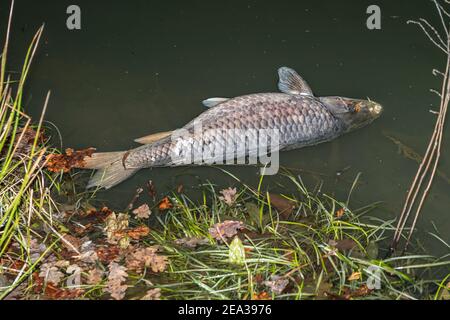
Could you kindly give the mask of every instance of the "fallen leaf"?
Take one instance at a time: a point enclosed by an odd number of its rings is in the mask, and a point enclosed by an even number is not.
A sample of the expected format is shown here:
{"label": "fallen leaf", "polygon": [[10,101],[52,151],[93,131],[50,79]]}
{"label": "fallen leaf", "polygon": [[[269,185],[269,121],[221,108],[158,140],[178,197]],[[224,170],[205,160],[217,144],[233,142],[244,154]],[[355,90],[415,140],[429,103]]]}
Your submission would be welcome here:
{"label": "fallen leaf", "polygon": [[84,293],[84,289],[65,289],[59,288],[55,286],[52,284],[47,284],[47,285],[44,290],[44,294],[46,298],[54,300],[66,300],[75,299],[79,297]]}
{"label": "fallen leaf", "polygon": [[161,294],[161,290],[158,288],[154,288],[156,289],[151,289],[147,291],[147,293],[139,300],[160,300]]}
{"label": "fallen leaf", "polygon": [[361,272],[354,272],[348,277],[348,281],[353,281],[361,279]]}
{"label": "fallen leaf", "polygon": [[159,248],[154,246],[153,247],[139,248],[128,254],[126,258],[126,264],[128,269],[141,273],[145,267],[149,268],[153,272],[163,272],[167,268],[168,260],[169,259],[165,256],[157,254]]}
{"label": "fallen leaf", "polygon": [[241,265],[245,263],[246,254],[242,241],[236,236],[230,244],[229,247],[229,262],[232,264]]}
{"label": "fallen leaf", "polygon": [[148,204],[144,204],[139,207],[133,210],[133,214],[135,214],[135,217],[141,219],[148,219],[150,216],[151,212],[149,207]]}
{"label": "fallen leaf", "polygon": [[370,295],[370,294],[373,290],[369,289],[366,284],[362,284],[361,287],[357,289],[352,291],[348,288],[344,288],[343,294],[339,295],[330,292],[326,292],[326,296],[332,299],[333,300],[350,300],[353,298],[360,297],[364,297]]}
{"label": "fallen leaf", "polygon": [[232,187],[225,189],[220,191],[220,192],[222,195],[223,196],[219,196],[219,200],[224,201],[228,206],[232,206],[235,203],[236,199],[237,188],[230,188]]}
{"label": "fallen leaf", "polygon": [[[19,128],[15,137],[14,147],[16,148],[16,154],[29,154],[31,151],[33,145],[36,138],[37,132],[33,129],[29,127],[25,127],[27,128]],[[37,140],[39,144],[43,144],[45,142],[45,138],[41,130],[37,139]]]}
{"label": "fallen leaf", "polygon": [[[30,241],[29,248],[30,246],[30,259],[32,263],[36,262],[46,250],[48,248],[47,247],[44,243],[40,243],[37,239],[32,238]],[[21,269],[21,266],[16,266],[18,267],[12,268],[17,270]]]}
{"label": "fallen leaf", "polygon": [[447,301],[450,300],[450,282],[448,282],[445,287],[441,288],[441,290],[439,296],[439,300],[443,300]]}
{"label": "fallen leaf", "polygon": [[107,263],[109,263],[118,259],[120,254],[120,250],[119,247],[115,246],[103,246],[96,249],[96,253],[100,261]]}
{"label": "fallen leaf", "polygon": [[156,195],[157,194],[156,189],[152,181],[153,180],[149,180],[147,183],[147,187],[149,196],[154,200],[152,201],[155,201]]}
{"label": "fallen leaf", "polygon": [[263,282],[264,281],[263,276],[262,274],[256,274],[254,277],[254,279],[255,283],[259,284]]}
{"label": "fallen leaf", "polygon": [[128,218],[129,218],[127,214],[121,213],[117,215],[113,212],[106,218],[104,231],[107,237],[108,241],[113,244],[117,243],[120,239],[120,238],[124,236],[123,232],[128,228],[129,223]]}
{"label": "fallen leaf", "polygon": [[367,296],[373,292],[373,290],[368,288],[369,287],[365,284],[364,283],[361,287],[351,293],[352,297],[362,297]]}
{"label": "fallen leaf", "polygon": [[67,287],[72,288],[76,287],[77,288],[81,286],[81,274],[82,270],[78,265],[74,264],[72,265],[71,265],[66,269],[66,273],[69,275],[66,281],[66,283]]}
{"label": "fallen leaf", "polygon": [[265,285],[270,288],[271,291],[275,294],[281,294],[287,286],[289,284],[289,280],[288,279],[277,276],[273,276],[272,275],[271,280],[268,280],[264,281],[264,285]]}
{"label": "fallen leaf", "polygon": [[209,244],[209,240],[207,238],[187,237],[185,238],[183,238],[175,240],[175,242],[178,246],[179,245],[189,248],[194,249],[199,246]]}
{"label": "fallen leaf", "polygon": [[252,300],[271,300],[271,298],[269,294],[265,291],[258,293],[254,293],[252,297]]}
{"label": "fallen leaf", "polygon": [[338,249],[342,251],[347,251],[357,247],[357,243],[352,239],[346,238],[347,239],[337,240],[331,240],[329,241],[329,245]]}
{"label": "fallen leaf", "polygon": [[64,275],[54,263],[45,263],[41,265],[39,275],[40,278],[44,279],[44,282],[48,282],[54,284],[56,287],[61,281],[63,277],[64,279]]}
{"label": "fallen leaf", "polygon": [[150,233],[150,229],[146,226],[139,226],[137,227],[126,231],[126,234],[131,238],[135,240],[139,240],[141,237],[145,237],[146,236]]}
{"label": "fallen leaf", "polygon": [[48,171],[55,172],[61,172],[61,171],[65,173],[69,172],[73,168],[83,168],[85,165],[85,157],[91,157],[94,152],[95,152],[95,148],[90,148],[82,150],[76,151],[70,148],[65,150],[65,154],[49,154],[46,158],[46,166]]}
{"label": "fallen leaf", "polygon": [[88,271],[87,277],[86,280],[87,284],[94,285],[95,285],[101,282],[103,278],[104,272],[100,269],[96,268]]}
{"label": "fallen leaf", "polygon": [[138,188],[136,191],[136,192],[134,196],[131,201],[127,207],[127,211],[130,211],[134,206],[134,205],[139,198],[142,192],[143,192],[143,188]]}
{"label": "fallen leaf", "polygon": [[285,218],[289,217],[294,211],[296,204],[294,201],[287,199],[283,196],[271,193],[269,193],[270,202],[271,206],[275,208],[279,213],[281,215]]}
{"label": "fallen leaf", "polygon": [[339,219],[342,218],[345,213],[345,209],[344,208],[340,208],[342,209],[337,210],[335,215],[337,216],[335,217]]}
{"label": "fallen leaf", "polygon": [[78,250],[79,250],[81,243],[80,244],[80,239],[70,235],[71,234],[66,234],[62,236],[63,240],[64,241],[61,241],[63,247],[67,249],[68,251],[72,252],[76,252],[75,249]]}
{"label": "fallen leaf", "polygon": [[377,259],[378,257],[379,251],[378,244],[374,241],[370,241],[367,246],[366,249],[367,256],[371,259]]}
{"label": "fallen leaf", "polygon": [[120,249],[127,249],[129,246],[131,242],[131,238],[127,235],[123,235],[125,236],[121,236],[118,242],[118,245]]}
{"label": "fallen leaf", "polygon": [[244,225],[241,221],[237,221],[228,220],[221,223],[218,223],[214,225],[209,229],[209,233],[214,239],[223,241],[224,239],[233,237],[237,234],[238,230],[240,230],[244,229]]}
{"label": "fallen leaf", "polygon": [[125,296],[126,291],[128,287],[126,284],[123,284],[126,280],[128,276],[127,272],[127,268],[124,267],[112,261],[108,266],[109,270],[108,278],[105,291],[109,292],[112,298],[118,300],[122,300]]}
{"label": "fallen leaf", "polygon": [[174,206],[173,205],[170,201],[168,197],[166,197],[161,200],[158,206],[159,210],[161,211],[165,211],[170,209]]}
{"label": "fallen leaf", "polygon": [[87,250],[89,251],[82,252],[80,256],[77,258],[81,261],[85,263],[91,264],[94,263],[99,259],[98,256],[97,252],[94,250]]}

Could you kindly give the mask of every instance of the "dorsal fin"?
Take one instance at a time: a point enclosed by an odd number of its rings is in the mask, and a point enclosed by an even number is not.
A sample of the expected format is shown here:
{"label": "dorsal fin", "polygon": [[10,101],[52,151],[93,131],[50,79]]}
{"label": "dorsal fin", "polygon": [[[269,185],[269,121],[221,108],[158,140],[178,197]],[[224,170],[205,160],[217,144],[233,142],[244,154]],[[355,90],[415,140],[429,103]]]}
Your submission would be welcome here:
{"label": "dorsal fin", "polygon": [[171,135],[173,131],[168,131],[166,132],[162,132],[153,134],[136,139],[134,141],[139,143],[142,144],[149,144],[164,138]]}
{"label": "dorsal fin", "polygon": [[210,108],[211,108],[231,99],[227,98],[210,98],[208,99],[207,99],[202,102],[205,107]]}
{"label": "dorsal fin", "polygon": [[278,69],[279,79],[278,87],[280,91],[287,94],[298,95],[308,95],[312,96],[313,92],[307,83],[298,75],[296,71],[290,68],[286,67],[282,67]]}

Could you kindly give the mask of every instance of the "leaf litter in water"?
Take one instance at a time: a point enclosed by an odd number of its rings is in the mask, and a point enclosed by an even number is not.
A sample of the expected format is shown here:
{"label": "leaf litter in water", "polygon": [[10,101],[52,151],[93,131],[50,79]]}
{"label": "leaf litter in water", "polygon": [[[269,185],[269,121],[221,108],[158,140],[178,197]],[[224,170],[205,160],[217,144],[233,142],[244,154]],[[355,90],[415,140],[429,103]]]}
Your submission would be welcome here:
{"label": "leaf litter in water", "polygon": [[187,248],[194,249],[198,247],[198,246],[205,245],[209,244],[209,239],[205,238],[191,237],[186,237],[184,238],[176,239],[175,242],[177,245],[180,245]]}
{"label": "leaf litter in water", "polygon": [[94,269],[89,270],[86,277],[86,283],[91,285],[95,285],[101,282],[103,278],[104,272],[104,271],[98,268],[94,268]]}
{"label": "leaf litter in water", "polygon": [[61,171],[65,173],[69,172],[73,168],[83,168],[85,165],[85,157],[91,157],[94,152],[95,152],[96,148],[89,148],[77,151],[70,148],[66,148],[65,154],[49,154],[46,158],[46,166],[49,171],[54,172],[61,172]]}
{"label": "leaf litter in water", "polygon": [[228,206],[232,206],[236,201],[237,188],[230,188],[232,187],[225,189],[220,191],[220,192],[222,195],[223,196],[219,196],[219,200],[224,201]]}
{"label": "leaf litter in water", "polygon": [[242,242],[239,238],[239,237],[235,236],[235,237],[229,246],[229,262],[232,264],[241,265],[245,263],[246,253],[245,249]]}
{"label": "leaf litter in water", "polygon": [[151,213],[151,211],[148,205],[149,204],[144,204],[133,210],[133,214],[134,214],[136,218],[141,219],[147,219],[150,217]]}
{"label": "leaf litter in water", "polygon": [[290,216],[294,211],[296,204],[297,203],[284,197],[280,195],[269,193],[270,202],[271,206],[275,208],[279,213],[282,217],[286,218]]}
{"label": "leaf litter in water", "polygon": [[155,246],[151,247],[141,248],[136,249],[127,255],[126,260],[126,264],[128,269],[141,273],[144,268],[150,268],[151,271],[156,273],[165,271],[167,267],[168,262],[168,258],[166,256],[158,254],[159,248]]}
{"label": "leaf litter in water", "polygon": [[226,220],[225,222],[215,224],[209,229],[209,233],[214,239],[223,241],[225,239],[234,237],[237,233],[240,230],[244,229],[244,223],[239,221]]}
{"label": "leaf litter in water", "polygon": [[158,209],[161,211],[165,211],[170,209],[174,206],[173,205],[168,197],[166,197],[162,199],[158,205]]}
{"label": "leaf litter in water", "polygon": [[108,278],[105,291],[109,292],[112,298],[118,300],[122,300],[125,296],[126,291],[128,287],[124,282],[125,282],[128,276],[127,269],[123,266],[122,266],[115,262],[111,262],[108,267],[109,271]]}
{"label": "leaf litter in water", "polygon": [[270,280],[268,280],[264,281],[264,285],[270,288],[271,292],[278,295],[282,293],[285,289],[289,283],[289,280],[285,278],[278,276],[271,276]]}
{"label": "leaf litter in water", "polygon": [[346,239],[338,240],[330,240],[328,244],[331,246],[336,248],[342,251],[347,251],[355,248],[356,246],[357,248],[357,244],[353,239],[345,238]]}
{"label": "leaf litter in water", "polygon": [[147,291],[146,294],[139,300],[160,300],[161,295],[161,291],[159,288],[155,288]]}

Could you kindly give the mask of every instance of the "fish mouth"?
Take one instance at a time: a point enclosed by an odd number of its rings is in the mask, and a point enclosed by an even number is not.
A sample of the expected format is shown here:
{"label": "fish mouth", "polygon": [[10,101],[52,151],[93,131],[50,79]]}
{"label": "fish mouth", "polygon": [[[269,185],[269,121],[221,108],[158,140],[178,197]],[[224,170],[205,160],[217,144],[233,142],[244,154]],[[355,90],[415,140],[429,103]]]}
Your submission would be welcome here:
{"label": "fish mouth", "polygon": [[373,116],[375,119],[377,118],[382,114],[384,109],[382,105],[378,103],[374,102],[373,101],[373,105],[369,107],[369,111]]}

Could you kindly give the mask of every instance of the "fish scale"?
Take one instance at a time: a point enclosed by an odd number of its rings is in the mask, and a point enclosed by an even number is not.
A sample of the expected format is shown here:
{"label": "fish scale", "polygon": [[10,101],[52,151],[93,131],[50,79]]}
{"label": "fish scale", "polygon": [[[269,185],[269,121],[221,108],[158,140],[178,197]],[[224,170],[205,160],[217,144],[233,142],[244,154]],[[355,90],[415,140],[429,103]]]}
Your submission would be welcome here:
{"label": "fish scale", "polygon": [[[226,130],[235,129],[242,129],[246,130],[255,129],[279,129],[280,141],[279,150],[290,149],[311,145],[330,140],[339,135],[342,128],[339,121],[324,106],[319,100],[313,97],[301,96],[293,96],[281,93],[259,93],[233,98],[203,113],[184,127],[190,134],[175,141],[170,136],[156,143],[143,146],[135,149],[128,154],[124,162],[126,168],[139,168],[176,165],[180,163],[186,164],[184,155],[188,156],[192,152],[199,154],[204,153],[205,148],[212,152],[221,148],[225,143],[226,139],[232,143],[241,144],[245,137],[228,135]],[[203,161],[207,163],[226,160],[232,160],[235,156],[224,159],[221,153],[214,157],[204,158]],[[202,128],[201,132],[195,132],[193,123],[201,123]],[[173,152],[182,156],[177,162],[173,161],[172,156]],[[256,150],[246,148],[245,157]],[[177,145],[180,150],[176,151]],[[252,140],[250,145],[256,141]],[[257,139],[253,135],[252,139]]]}

